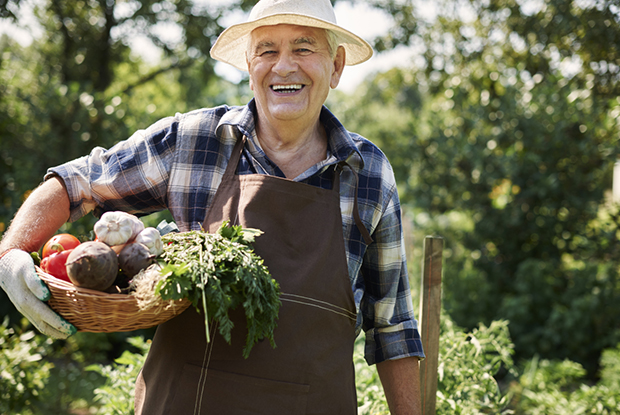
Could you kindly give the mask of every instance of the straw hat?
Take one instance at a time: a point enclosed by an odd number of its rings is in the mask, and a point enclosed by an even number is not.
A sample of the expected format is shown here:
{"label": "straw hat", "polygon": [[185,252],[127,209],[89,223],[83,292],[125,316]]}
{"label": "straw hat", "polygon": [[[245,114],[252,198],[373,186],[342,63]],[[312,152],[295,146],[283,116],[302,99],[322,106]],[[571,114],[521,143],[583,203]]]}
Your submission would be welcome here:
{"label": "straw hat", "polygon": [[250,33],[257,27],[281,24],[289,24],[327,29],[332,31],[336,35],[337,43],[346,49],[346,65],[356,65],[369,59],[373,53],[372,47],[364,40],[347,30],[337,25],[334,10],[329,0],[261,0],[253,8],[247,22],[233,25],[222,32],[211,49],[210,54],[212,58],[230,64],[243,71],[247,71],[246,56],[247,43]]}

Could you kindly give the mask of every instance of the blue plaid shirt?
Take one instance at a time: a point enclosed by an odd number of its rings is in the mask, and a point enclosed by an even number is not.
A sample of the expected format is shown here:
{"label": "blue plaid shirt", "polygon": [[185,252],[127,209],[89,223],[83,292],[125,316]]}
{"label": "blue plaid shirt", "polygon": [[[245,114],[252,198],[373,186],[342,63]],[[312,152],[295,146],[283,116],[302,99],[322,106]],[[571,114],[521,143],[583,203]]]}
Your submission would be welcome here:
{"label": "blue plaid shirt", "polygon": [[[121,210],[136,214],[146,214],[168,208],[181,230],[199,229],[227,166],[236,138],[227,134],[226,123],[235,126],[248,138],[238,168],[238,174],[266,174],[284,177],[280,169],[269,160],[258,143],[254,122],[255,104],[253,100],[246,106],[202,109],[163,119],[107,150],[97,147],[88,155],[49,170],[46,178],[56,175],[64,180],[71,202],[71,221],[76,220],[93,210],[98,212]],[[410,356],[424,356],[413,310],[406,266],[399,199],[392,169],[385,155],[372,143],[359,135],[346,131],[340,122],[324,106],[320,119],[328,135],[328,153],[325,159],[293,180],[329,189],[332,183],[333,165],[344,160],[358,173],[358,208],[361,219],[374,240],[370,245],[366,244],[353,219],[355,178],[349,168],[342,171],[340,182],[342,222],[350,278],[358,314],[357,331],[364,330],[366,334],[365,358],[369,364]]]}

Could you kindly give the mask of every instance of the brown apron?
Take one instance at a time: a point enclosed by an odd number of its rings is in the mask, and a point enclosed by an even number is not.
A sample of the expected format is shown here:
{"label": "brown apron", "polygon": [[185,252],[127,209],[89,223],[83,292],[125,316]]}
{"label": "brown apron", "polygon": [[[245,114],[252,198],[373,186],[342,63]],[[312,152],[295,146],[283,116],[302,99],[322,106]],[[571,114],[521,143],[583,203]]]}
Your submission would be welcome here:
{"label": "brown apron", "polygon": [[219,334],[211,336],[211,344],[205,342],[204,315],[191,308],[176,318],[158,327],[151,349],[136,383],[136,414],[219,414],[356,414],[357,408],[353,364],[352,360],[355,331],[356,311],[347,268],[340,210],[338,169],[335,175],[333,190],[329,190],[273,176],[257,174],[239,175],[234,174],[245,142],[245,137],[237,142],[226,170],[203,225],[205,230],[215,232],[224,220],[263,231],[254,244],[256,253],[263,258],[272,275],[280,283],[282,304],[274,336],[277,348],[273,349],[268,341],[261,341],[254,346],[248,359],[241,357],[246,335],[245,317],[242,310],[234,311],[231,317],[234,323],[231,346]]}

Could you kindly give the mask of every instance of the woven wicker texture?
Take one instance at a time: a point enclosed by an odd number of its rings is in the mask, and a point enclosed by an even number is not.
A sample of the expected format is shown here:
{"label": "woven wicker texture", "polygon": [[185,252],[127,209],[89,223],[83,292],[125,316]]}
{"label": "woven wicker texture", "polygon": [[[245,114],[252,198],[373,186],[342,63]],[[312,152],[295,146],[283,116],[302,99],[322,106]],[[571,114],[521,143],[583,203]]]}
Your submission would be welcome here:
{"label": "woven wicker texture", "polygon": [[134,297],[127,294],[111,294],[89,289],[80,288],[54,277],[37,267],[37,274],[47,285],[51,292],[51,299],[47,302],[51,308],[76,327],[78,331],[110,333],[130,331],[149,328],[167,321],[184,311],[192,303],[188,300],[172,301],[163,303],[161,307],[154,307],[147,310],[140,310]]}

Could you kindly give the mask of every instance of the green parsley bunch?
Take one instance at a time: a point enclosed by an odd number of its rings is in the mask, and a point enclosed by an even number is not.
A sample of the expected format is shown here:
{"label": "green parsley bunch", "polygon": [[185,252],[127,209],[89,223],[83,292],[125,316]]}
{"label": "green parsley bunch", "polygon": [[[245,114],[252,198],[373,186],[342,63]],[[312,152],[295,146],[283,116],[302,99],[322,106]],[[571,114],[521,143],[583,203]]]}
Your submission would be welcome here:
{"label": "green parsley bunch", "polygon": [[215,321],[219,328],[219,332],[229,344],[234,323],[228,316],[229,311],[242,306],[245,313],[248,331],[243,354],[246,359],[255,343],[264,338],[269,339],[271,346],[276,347],[273,335],[281,302],[279,284],[271,276],[263,261],[252,249],[252,242],[263,232],[253,229],[244,229],[240,226],[230,226],[225,221],[217,232],[212,234],[201,231],[170,233],[162,236],[164,251],[161,257],[165,265],[161,272],[164,277],[155,287],[155,294],[166,300],[189,299],[197,310],[201,307],[205,315],[207,342],[210,342],[209,323]]}

